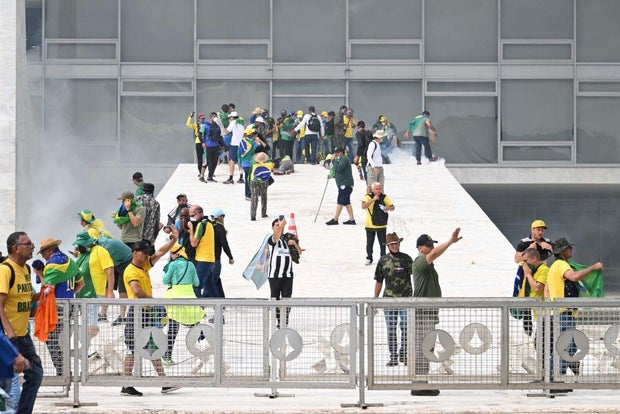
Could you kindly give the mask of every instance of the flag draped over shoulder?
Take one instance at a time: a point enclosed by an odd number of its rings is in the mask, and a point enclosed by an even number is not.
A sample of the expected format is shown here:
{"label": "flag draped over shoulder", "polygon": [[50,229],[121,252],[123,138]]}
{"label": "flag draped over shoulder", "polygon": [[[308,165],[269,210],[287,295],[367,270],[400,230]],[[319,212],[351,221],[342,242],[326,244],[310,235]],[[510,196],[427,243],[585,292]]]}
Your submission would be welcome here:
{"label": "flag draped over shoulder", "polygon": [[60,251],[56,251],[47,262],[44,269],[44,279],[45,283],[55,285],[69,280],[79,275],[79,269],[76,263],[64,253]]}
{"label": "flag draped over shoulder", "polygon": [[271,250],[267,240],[272,237],[271,233],[265,236],[265,237],[260,247],[253,257],[243,273],[244,278],[251,281],[255,284],[258,290],[268,279]]}
{"label": "flag draped over shoulder", "polygon": [[[604,297],[604,283],[602,270],[594,270],[578,283],[580,297]],[[588,267],[584,265],[580,264],[567,260],[567,262],[574,271],[582,270]]]}

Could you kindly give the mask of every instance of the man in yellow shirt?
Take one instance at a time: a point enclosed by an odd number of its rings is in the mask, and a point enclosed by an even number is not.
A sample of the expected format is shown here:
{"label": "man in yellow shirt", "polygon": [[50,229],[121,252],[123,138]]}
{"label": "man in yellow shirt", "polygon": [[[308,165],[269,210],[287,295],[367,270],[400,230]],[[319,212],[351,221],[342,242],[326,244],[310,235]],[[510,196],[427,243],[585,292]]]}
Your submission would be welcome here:
{"label": "man in yellow shirt", "polygon": [[[603,264],[598,262],[582,270],[574,271],[566,261],[572,257],[573,246],[565,237],[561,237],[553,243],[553,253],[556,259],[553,263],[549,270],[545,292],[545,296],[552,300],[559,298],[578,297],[578,290],[577,283],[586,277],[591,271],[603,269]],[[560,328],[560,332],[576,328],[576,308],[562,308],[559,316]],[[571,363],[561,360],[560,374],[566,374],[566,368],[569,366],[575,375],[579,375],[579,363]],[[568,346],[567,350],[570,355],[574,355],[577,351],[576,343],[572,342]],[[551,330],[553,334],[553,327]]]}
{"label": "man in yellow shirt", "polygon": [[386,254],[386,233],[388,217],[388,211],[394,211],[395,207],[389,197],[383,193],[383,185],[378,182],[371,183],[371,193],[365,195],[362,201],[361,207],[366,210],[366,220],[365,224],[366,236],[366,249],[367,257],[366,266],[373,264],[373,248],[375,233],[380,249],[380,257]]}
{"label": "man in yellow shirt", "polygon": [[200,283],[199,287],[194,287],[197,298],[206,297],[217,298],[218,296],[215,280],[215,240],[213,224],[205,215],[201,206],[195,204],[190,209],[190,222],[188,222],[188,230],[191,246],[196,248],[195,261],[196,259],[196,268]]}
{"label": "man in yellow shirt", "polygon": [[[169,251],[178,239],[178,233],[175,226],[171,226],[171,231],[168,242],[155,252],[153,246],[144,241],[135,243],[132,249],[132,260],[125,270],[123,277],[129,299],[152,298],[152,285],[148,271],[152,268],[155,263]],[[124,340],[128,350],[124,363],[124,375],[129,378],[132,374],[134,363],[133,353],[135,348],[134,339],[134,322],[135,306],[131,305],[129,309],[124,332]],[[155,316],[146,314],[150,311],[148,306],[142,308],[142,320],[139,324],[138,329],[147,326],[153,326]],[[144,395],[133,387],[122,387],[120,395],[129,396],[141,396]],[[159,377],[165,376],[161,359],[151,361]],[[162,388],[161,393],[169,393],[180,388],[167,386]]]}

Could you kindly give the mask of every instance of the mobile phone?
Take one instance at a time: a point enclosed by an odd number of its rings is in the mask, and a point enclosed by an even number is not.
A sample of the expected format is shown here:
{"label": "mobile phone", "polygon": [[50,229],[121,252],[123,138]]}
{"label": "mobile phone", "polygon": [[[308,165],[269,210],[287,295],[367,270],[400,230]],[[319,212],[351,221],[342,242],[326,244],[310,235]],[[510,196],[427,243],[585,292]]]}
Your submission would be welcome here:
{"label": "mobile phone", "polygon": [[279,218],[279,222],[280,221],[284,220],[284,215],[279,215],[278,220]]}

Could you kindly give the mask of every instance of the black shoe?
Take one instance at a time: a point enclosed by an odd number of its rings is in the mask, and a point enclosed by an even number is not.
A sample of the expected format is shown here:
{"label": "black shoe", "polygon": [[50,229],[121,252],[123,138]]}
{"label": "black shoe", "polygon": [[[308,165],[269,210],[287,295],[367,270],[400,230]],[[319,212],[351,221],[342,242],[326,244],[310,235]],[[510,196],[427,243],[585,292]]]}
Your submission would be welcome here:
{"label": "black shoe", "polygon": [[260,216],[262,217],[260,218],[268,218],[269,216],[265,214]]}
{"label": "black shoe", "polygon": [[573,392],[573,389],[552,389],[548,392],[550,392],[550,394],[563,394],[571,392]]}
{"label": "black shoe", "polygon": [[234,180],[231,178],[227,179],[227,180],[222,183],[224,184],[234,184]]}
{"label": "black shoe", "polygon": [[397,360],[395,359],[390,359],[386,364],[387,367],[398,366],[399,364]]}
{"label": "black shoe", "polygon": [[355,220],[349,219],[351,220],[344,221],[343,224],[346,225],[356,225],[356,224]]}
{"label": "black shoe", "polygon": [[165,394],[170,393],[177,390],[181,388],[182,387],[174,386],[172,387],[162,387],[161,392],[161,393]]}
{"label": "black shoe", "polygon": [[208,177],[207,180],[209,182],[218,182],[212,177]]}
{"label": "black shoe", "polygon": [[399,358],[399,362],[404,363],[402,364],[407,365],[407,356],[405,355],[400,355]]}
{"label": "black shoe", "polygon": [[199,181],[204,182],[202,183],[206,183],[206,181],[204,177],[202,175],[199,179]]}
{"label": "black shoe", "polygon": [[411,390],[410,394],[413,396],[437,396],[440,394],[440,390]]}
{"label": "black shoe", "polygon": [[237,182],[238,183],[245,183],[244,178],[243,180],[243,176],[240,176]]}
{"label": "black shoe", "polygon": [[251,221],[256,221],[256,219],[257,218],[253,217],[252,216]]}
{"label": "black shoe", "polygon": [[417,161],[417,165],[422,165],[421,161]]}
{"label": "black shoe", "polygon": [[96,321],[101,322],[107,322],[107,315],[98,314],[98,320]]}
{"label": "black shoe", "polygon": [[133,387],[122,387],[121,391],[121,395],[126,396],[143,396],[143,393],[140,392]]}
{"label": "black shoe", "polygon": [[118,316],[115,321],[113,321],[111,325],[113,326],[117,326],[123,324],[127,322],[127,319],[124,317]]}
{"label": "black shoe", "polygon": [[337,220],[332,219],[324,224],[328,225],[337,225],[339,224]]}

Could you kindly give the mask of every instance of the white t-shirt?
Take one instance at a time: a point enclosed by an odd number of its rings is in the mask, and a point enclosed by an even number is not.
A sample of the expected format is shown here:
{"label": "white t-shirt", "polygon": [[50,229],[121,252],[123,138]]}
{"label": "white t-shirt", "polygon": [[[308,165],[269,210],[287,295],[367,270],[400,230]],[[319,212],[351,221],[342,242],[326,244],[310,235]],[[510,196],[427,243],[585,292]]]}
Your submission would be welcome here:
{"label": "white t-shirt", "polygon": [[232,121],[231,121],[227,129],[227,131],[232,133],[231,141],[231,145],[236,146],[238,146],[242,139],[245,128],[244,126],[238,123],[234,120]]}

